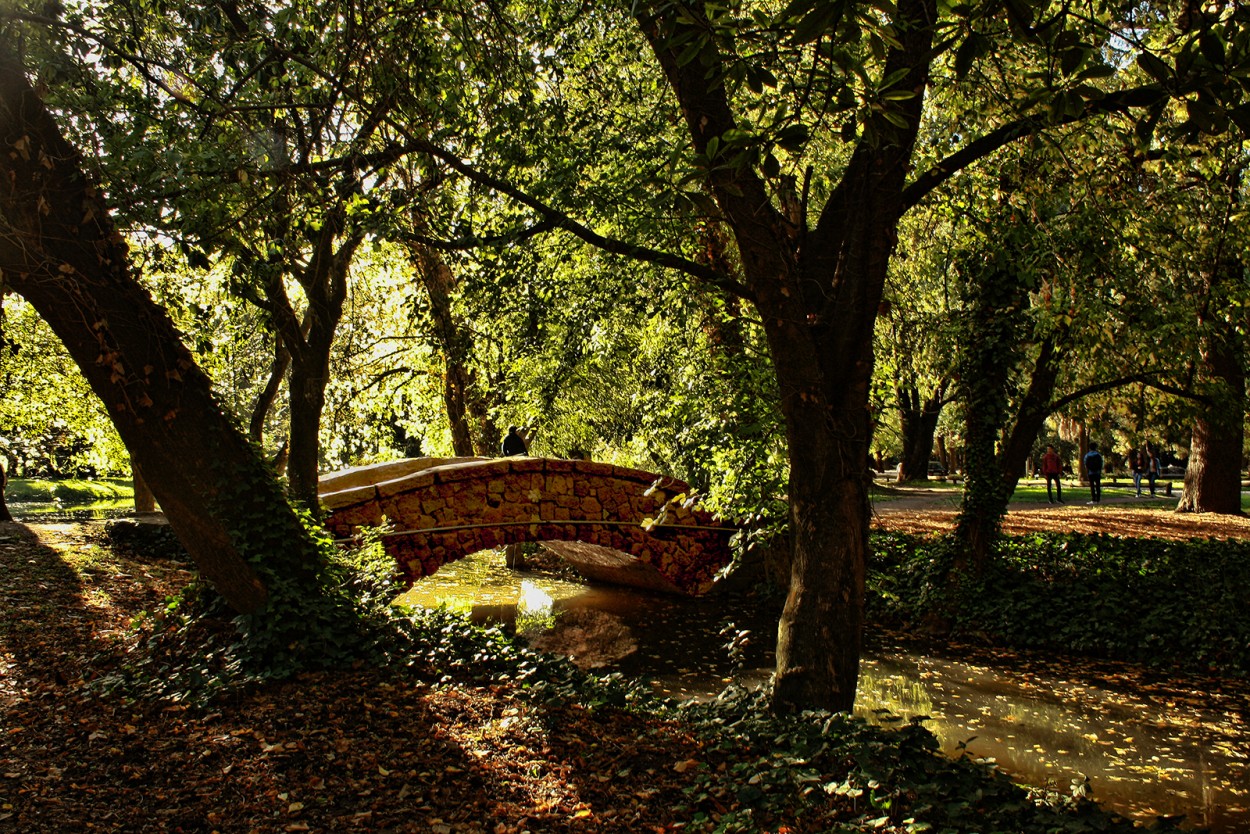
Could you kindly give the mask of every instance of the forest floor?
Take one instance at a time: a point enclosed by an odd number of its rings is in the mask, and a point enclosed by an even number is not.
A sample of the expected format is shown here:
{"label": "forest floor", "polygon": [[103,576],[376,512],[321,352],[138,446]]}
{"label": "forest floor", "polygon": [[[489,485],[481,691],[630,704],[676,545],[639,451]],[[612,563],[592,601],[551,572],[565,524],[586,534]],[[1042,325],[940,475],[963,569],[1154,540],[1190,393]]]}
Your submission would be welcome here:
{"label": "forest floor", "polygon": [[[507,686],[444,685],[368,671],[310,675],[232,695],[206,709],[126,700],[91,685],[99,670],[115,663],[136,616],[159,607],[191,577],[182,563],[133,559],[108,547],[98,523],[7,524],[0,528],[0,831],[253,832],[338,831],[518,834],[522,832],[660,832],[680,829],[696,771],[732,767],[727,753],[701,741],[678,723],[609,708],[587,709],[577,705],[537,705]],[[1162,501],[1158,511],[1077,506],[1012,511],[1008,528],[1093,529],[1126,534],[1221,536],[1250,534],[1244,520],[1171,515]],[[949,491],[943,497],[919,493],[876,503],[880,525],[922,533],[950,526]],[[768,829],[794,832],[828,830],[834,818],[815,815]],[[1174,678],[1168,687],[1202,697],[1211,691],[1211,680]],[[1118,686],[1133,687],[1138,679],[1130,673],[1115,676]],[[1159,687],[1158,674],[1141,685]]]}

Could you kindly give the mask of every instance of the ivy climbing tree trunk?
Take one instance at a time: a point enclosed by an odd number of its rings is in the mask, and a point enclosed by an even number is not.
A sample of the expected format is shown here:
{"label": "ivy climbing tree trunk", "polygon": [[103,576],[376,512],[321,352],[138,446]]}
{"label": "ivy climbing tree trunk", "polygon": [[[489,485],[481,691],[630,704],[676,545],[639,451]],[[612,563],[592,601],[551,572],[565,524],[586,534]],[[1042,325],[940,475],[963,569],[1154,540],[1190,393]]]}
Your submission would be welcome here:
{"label": "ivy climbing tree trunk", "polygon": [[[52,116],[30,86],[10,44],[0,43],[0,267],[9,286],[29,301],[59,337],[106,409],[178,536],[205,577],[238,612],[255,612],[265,604],[269,586],[258,569],[287,576],[296,585],[311,590],[320,567],[317,549],[240,431],[231,423],[213,397],[209,380],[193,361],[168,316],[131,275],[126,246],[97,190],[85,175],[77,153],[62,136]],[[249,549],[264,547],[265,561],[248,559]]]}
{"label": "ivy climbing tree trunk", "polygon": [[991,263],[982,268],[972,266],[968,271],[972,278],[967,309],[962,318],[966,344],[960,358],[960,377],[966,417],[964,470],[966,479],[962,505],[956,523],[955,536],[962,546],[956,548],[955,570],[980,575],[986,566],[994,542],[999,535],[1011,492],[996,450],[1004,432],[1008,410],[1008,382],[1018,354],[1020,312],[1027,300],[1019,279],[1006,264]]}

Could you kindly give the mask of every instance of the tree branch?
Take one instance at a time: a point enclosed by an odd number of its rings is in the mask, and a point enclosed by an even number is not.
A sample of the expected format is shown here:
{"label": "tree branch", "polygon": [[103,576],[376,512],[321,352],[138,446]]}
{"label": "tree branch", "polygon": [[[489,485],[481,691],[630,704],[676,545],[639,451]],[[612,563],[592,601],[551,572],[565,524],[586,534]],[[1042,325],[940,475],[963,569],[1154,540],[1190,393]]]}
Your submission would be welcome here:
{"label": "tree branch", "polygon": [[1004,125],[973,141],[928,169],[903,190],[903,203],[906,210],[912,208],[924,197],[963,169],[1016,140],[1048,129],[1078,122],[1096,115],[1126,112],[1134,108],[1147,106],[1160,100],[1166,94],[1156,85],[1149,85],[1112,93],[1100,99],[1089,101],[1080,113],[1051,122],[1040,116],[1027,116]]}
{"label": "tree branch", "polygon": [[422,153],[439,160],[464,177],[509,197],[539,214],[551,229],[563,230],[604,251],[648,263],[677,270],[746,300],[753,300],[753,293],[744,285],[730,277],[697,262],[669,253],[605,236],[536,198],[510,183],[479,170],[450,151],[422,138],[410,137],[406,144],[408,151]]}
{"label": "tree branch", "polygon": [[1149,374],[1135,374],[1084,387],[1051,403],[1047,409],[1047,413],[1055,413],[1064,407],[1085,397],[1134,383],[1139,383],[1156,390],[1209,406],[1215,404],[1209,397],[1172,385],[1159,381]]}

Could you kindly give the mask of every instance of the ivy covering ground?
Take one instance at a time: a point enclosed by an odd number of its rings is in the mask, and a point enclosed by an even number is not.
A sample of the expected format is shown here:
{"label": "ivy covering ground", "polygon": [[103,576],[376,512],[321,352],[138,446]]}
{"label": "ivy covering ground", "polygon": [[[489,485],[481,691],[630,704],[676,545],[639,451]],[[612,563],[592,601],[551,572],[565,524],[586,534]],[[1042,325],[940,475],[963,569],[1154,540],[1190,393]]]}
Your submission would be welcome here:
{"label": "ivy covering ground", "polygon": [[912,624],[941,617],[955,636],[977,635],[995,645],[1081,654],[1192,671],[1245,676],[1250,667],[1250,541],[1201,539],[1185,541],[1129,538],[1100,534],[1035,533],[1003,538],[985,576],[961,581],[956,592],[947,591],[951,558],[945,538],[879,533],[874,535],[874,555],[869,606],[875,619]]}
{"label": "ivy covering ground", "polygon": [[[165,601],[191,577],[182,563],[128,557],[82,527],[5,525],[0,531],[0,588],[8,613],[0,628],[0,825],[23,831],[392,831],[449,832],[874,831],[1026,832],[1129,831],[1131,826],[1084,803],[1038,804],[1004,778],[968,760],[951,762],[936,754],[932,735],[916,725],[889,732],[838,716],[772,717],[755,697],[741,692],[709,705],[682,708],[652,699],[616,679],[587,677],[568,664],[520,649],[497,631],[483,631],[442,612],[402,622],[403,651],[332,671],[303,672],[285,680],[242,679],[207,698],[188,670],[229,681],[231,656],[209,632],[209,652],[178,661],[173,647],[190,632],[179,607]],[[139,678],[146,678],[162,697],[135,697]],[[135,653],[140,641],[169,653]]]}

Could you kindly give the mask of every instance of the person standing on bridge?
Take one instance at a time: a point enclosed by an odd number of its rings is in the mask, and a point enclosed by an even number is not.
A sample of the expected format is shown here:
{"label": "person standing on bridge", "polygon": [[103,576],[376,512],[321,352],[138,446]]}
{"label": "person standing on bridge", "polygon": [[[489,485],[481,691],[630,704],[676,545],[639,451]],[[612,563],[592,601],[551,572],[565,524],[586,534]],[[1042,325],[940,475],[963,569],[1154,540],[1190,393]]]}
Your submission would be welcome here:
{"label": "person standing on bridge", "polygon": [[529,455],[529,441],[527,429],[521,428],[512,424],[503,440],[501,450],[503,456]]}

